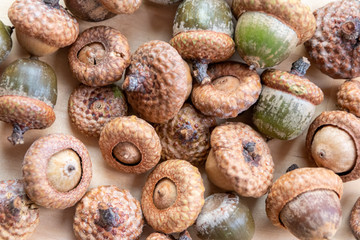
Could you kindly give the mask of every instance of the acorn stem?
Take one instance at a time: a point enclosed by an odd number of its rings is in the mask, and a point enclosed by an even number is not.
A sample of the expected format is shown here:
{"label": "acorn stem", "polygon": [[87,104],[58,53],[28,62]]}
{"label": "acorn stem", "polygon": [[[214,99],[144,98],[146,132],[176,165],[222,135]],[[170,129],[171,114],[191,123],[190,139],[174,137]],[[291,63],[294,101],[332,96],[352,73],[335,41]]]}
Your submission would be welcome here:
{"label": "acorn stem", "polygon": [[360,29],[360,20],[356,19],[351,19],[349,20],[348,20],[341,25],[341,30],[343,35],[345,39],[356,42],[359,37]]}
{"label": "acorn stem", "polygon": [[57,9],[61,9],[60,8],[59,0],[43,0],[44,3],[49,6]]}
{"label": "acorn stem", "polygon": [[8,141],[12,143],[13,145],[22,144],[24,143],[23,134],[30,128],[26,127],[21,128],[19,125],[15,123],[13,126],[13,130],[12,135],[8,137]]}
{"label": "acorn stem", "polygon": [[211,82],[211,78],[208,76],[207,71],[208,67],[208,63],[206,61],[202,61],[198,62],[196,61],[193,65],[193,69],[192,69],[194,77],[195,77],[196,81],[200,84],[205,84]]}
{"label": "acorn stem", "polygon": [[113,227],[117,227],[120,225],[119,216],[113,209],[112,207],[108,207],[105,203],[99,203],[98,208],[99,213],[100,217],[95,223],[106,230],[106,231],[110,231]]}
{"label": "acorn stem", "polygon": [[310,66],[310,63],[306,57],[302,57],[300,58],[292,64],[291,70],[290,73],[293,74],[297,75],[302,77],[303,76],[305,75],[307,71]]}
{"label": "acorn stem", "polygon": [[179,238],[178,240],[192,240],[192,239],[188,231],[186,230],[184,230],[184,231],[180,233]]}
{"label": "acorn stem", "polygon": [[143,76],[132,74],[127,76],[122,86],[122,88],[124,91],[135,92],[145,92],[144,82],[146,81],[146,78]]}

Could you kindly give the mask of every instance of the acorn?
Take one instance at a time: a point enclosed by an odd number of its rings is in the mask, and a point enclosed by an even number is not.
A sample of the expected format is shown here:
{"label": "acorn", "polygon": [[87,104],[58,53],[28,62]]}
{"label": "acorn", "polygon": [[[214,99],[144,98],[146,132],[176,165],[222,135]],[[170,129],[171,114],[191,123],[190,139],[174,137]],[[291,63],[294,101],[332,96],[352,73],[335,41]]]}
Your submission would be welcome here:
{"label": "acorn", "polygon": [[55,120],[55,115],[53,108],[56,103],[57,97],[57,79],[54,70],[47,64],[34,58],[29,59],[19,59],[11,63],[3,72],[0,79],[0,120],[9,123],[13,125],[13,134],[7,139],[13,144],[24,144],[23,135],[28,129],[43,129],[52,125]]}
{"label": "acorn", "polygon": [[9,180],[5,181],[0,181],[0,238],[3,240],[24,240],[28,238],[35,230],[39,223],[39,210],[37,206],[27,197],[25,193],[24,184],[23,180]]}
{"label": "acorn", "polygon": [[120,189],[113,185],[108,186],[99,186],[88,191],[78,204],[77,204],[74,218],[73,227],[76,239],[83,239],[112,240],[121,239],[134,240],[139,239],[140,235],[141,235],[144,223],[139,201],[133,197],[129,191],[125,189]]}
{"label": "acorn", "polygon": [[328,168],[338,174],[344,182],[356,180],[360,177],[360,120],[352,114],[342,111],[325,111],[320,114],[311,124],[308,130],[306,141],[306,148],[310,159],[316,163],[320,167]]}
{"label": "acorn", "polygon": [[192,80],[189,68],[187,64],[181,57],[177,51],[168,43],[161,41],[154,40],[146,43],[139,47],[132,56],[131,63],[129,67],[122,87],[126,94],[129,103],[133,108],[144,120],[155,123],[164,123],[173,118],[178,112],[190,94],[192,87]]}
{"label": "acorn", "polygon": [[221,240],[225,239],[230,240],[251,240],[255,231],[255,223],[249,208],[240,200],[239,196],[233,193],[215,193],[206,198],[204,206],[196,221],[195,229],[199,238],[209,240]]}
{"label": "acorn", "polygon": [[121,32],[113,28],[106,26],[94,26],[83,31],[75,42],[71,47],[69,51],[68,58],[71,72],[75,78],[84,84],[95,87],[109,85],[121,79],[124,71],[130,65],[130,51],[128,42],[125,36],[121,34]]}
{"label": "acorn", "polygon": [[350,226],[353,233],[354,237],[358,240],[360,239],[360,202],[360,198],[358,198],[353,207],[351,211],[350,218]]}
{"label": "acorn", "polygon": [[344,82],[340,86],[337,93],[337,104],[341,109],[349,112],[353,114],[358,117],[360,117],[360,84],[359,79],[351,79]]}
{"label": "acorn", "polygon": [[168,235],[156,232],[157,233],[153,233],[149,235],[146,239],[147,240],[172,240],[176,239],[174,238],[170,235]]}
{"label": "acorn", "polygon": [[296,46],[301,44],[311,38],[315,31],[316,25],[315,19],[309,7],[304,4],[300,0],[235,0],[232,3],[232,11],[234,15],[238,20],[235,30],[235,42],[237,51],[244,61],[252,68],[263,68],[275,66],[287,58]]}
{"label": "acorn", "polygon": [[254,108],[253,121],[260,132],[271,138],[275,138],[283,140],[290,140],[297,137],[308,127],[311,122],[315,112],[316,106],[322,102],[324,97],[323,93],[320,88],[310,81],[305,77],[306,71],[310,65],[306,58],[304,57],[293,63],[290,73],[273,69],[267,69],[262,73],[261,78],[264,86],[258,101]]}
{"label": "acorn", "polygon": [[194,76],[199,83],[206,83],[210,81],[207,71],[207,64],[214,62],[219,62],[224,61],[232,56],[235,51],[235,44],[232,38],[234,30],[230,6],[223,0],[185,0],[178,6],[175,17],[173,27],[173,37],[169,42],[180,54],[184,59],[193,61],[193,72]]}
{"label": "acorn", "polygon": [[0,19],[0,47],[1,45],[0,52],[0,63],[8,56],[12,48],[12,41],[11,37],[13,30],[13,28],[5,25],[4,24]]}
{"label": "acorn", "polygon": [[119,0],[64,0],[66,6],[69,11],[76,17],[82,20],[94,22],[102,21],[113,17],[119,14],[131,14],[135,12],[140,6],[143,0],[125,0],[127,1]]}
{"label": "acorn", "polygon": [[89,154],[84,144],[79,140],[72,136],[63,134],[50,134],[36,140],[27,151],[24,157],[22,169],[25,185],[26,192],[30,199],[39,205],[48,208],[64,209],[75,205],[82,197],[85,193],[90,183],[92,176],[92,166]]}
{"label": "acorn", "polygon": [[266,213],[273,225],[285,228],[290,231],[293,235],[300,239],[331,239],[335,234],[340,225],[342,212],[340,201],[343,191],[343,184],[341,179],[333,171],[323,168],[298,168],[288,172],[275,181],[271,188],[266,200]]}
{"label": "acorn", "polygon": [[235,191],[241,196],[258,198],[265,194],[272,183],[274,169],[274,165],[270,150],[263,138],[249,126],[240,122],[233,123],[229,122],[215,128],[211,135],[211,149],[205,167],[206,173],[209,180],[214,184],[219,187],[229,191]]}
{"label": "acorn", "polygon": [[304,43],[306,49],[310,57],[310,60],[316,63],[317,67],[325,74],[335,79],[350,79],[360,76],[360,72],[359,68],[360,64],[360,60],[358,56],[359,49],[358,42],[360,32],[360,2],[356,0],[343,0],[332,2],[316,10],[314,13],[317,25],[315,34],[311,39]]}
{"label": "acorn", "polygon": [[162,5],[169,5],[173,4],[178,3],[183,0],[148,0],[148,1]]}
{"label": "acorn", "polygon": [[56,51],[61,48],[71,45],[76,39],[79,33],[79,24],[63,7],[59,5],[59,0],[15,0],[8,10],[8,16],[16,29],[17,40],[22,47],[31,54],[37,56],[42,56],[54,53]]}

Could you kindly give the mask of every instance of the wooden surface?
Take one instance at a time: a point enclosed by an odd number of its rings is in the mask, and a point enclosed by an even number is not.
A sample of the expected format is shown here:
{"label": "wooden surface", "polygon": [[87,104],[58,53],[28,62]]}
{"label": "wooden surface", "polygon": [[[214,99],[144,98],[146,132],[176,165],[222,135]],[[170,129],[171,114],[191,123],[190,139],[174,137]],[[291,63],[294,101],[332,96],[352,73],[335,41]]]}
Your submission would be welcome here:
{"label": "wooden surface", "polygon": [[[0,122],[0,180],[22,178],[21,167],[24,154],[33,141],[46,134],[60,132],[73,135],[85,143],[90,153],[93,165],[93,177],[90,187],[106,184],[114,184],[122,188],[129,189],[135,198],[140,199],[142,187],[146,179],[147,174],[137,175],[124,174],[112,169],[106,165],[102,158],[98,145],[97,139],[84,137],[71,125],[67,112],[67,104],[70,93],[79,83],[70,75],[67,58],[68,48],[64,48],[50,56],[41,58],[53,67],[57,74],[58,80],[58,100],[55,110],[57,119],[51,127],[45,130],[32,130],[25,134],[25,145],[13,147],[6,139],[11,133],[12,129],[10,125]],[[89,23],[80,21],[81,31],[93,25],[108,25],[120,30],[128,39],[133,53],[142,43],[155,39],[169,41],[172,33],[172,22],[177,6],[161,6],[144,1],[140,9],[134,15],[124,15],[99,23]],[[30,239],[35,240],[45,239],[50,240],[73,240],[74,236],[72,230],[72,224],[75,207],[64,210],[57,210],[40,208],[40,224]],[[287,167],[296,162],[301,167],[315,165],[307,159],[304,142],[306,132],[293,141],[270,140],[269,144],[275,164],[275,180],[284,173]],[[255,240],[270,239],[282,240],[296,239],[285,230],[272,226],[265,213],[265,196],[258,199],[242,198],[252,211],[256,225]],[[325,101],[317,108],[316,116],[325,110],[336,109],[335,98],[337,87],[344,81],[340,80],[334,80],[322,74],[316,67],[312,66],[307,75],[309,79],[321,87],[325,95]],[[351,209],[356,200],[360,195],[359,180],[344,184],[344,193],[341,203],[343,207],[343,216],[341,226],[334,239],[354,239],[351,233],[348,222]],[[1,63],[0,72],[11,62],[16,59],[29,56],[18,44],[14,33],[13,38],[14,46],[11,53],[5,62]],[[287,60],[276,68],[288,71],[292,62],[301,56],[306,55],[303,46],[299,46]],[[0,0],[0,19],[7,24],[11,24],[7,16],[7,11],[13,0]],[[330,0],[304,0],[313,10],[326,4]],[[209,183],[204,172],[203,177],[206,188],[206,196],[211,193],[222,191]],[[152,231],[150,227],[145,227],[141,239],[145,239]],[[249,113],[245,113],[239,119],[249,120]],[[236,54],[233,59],[241,60]],[[196,239],[194,231],[191,235]]]}

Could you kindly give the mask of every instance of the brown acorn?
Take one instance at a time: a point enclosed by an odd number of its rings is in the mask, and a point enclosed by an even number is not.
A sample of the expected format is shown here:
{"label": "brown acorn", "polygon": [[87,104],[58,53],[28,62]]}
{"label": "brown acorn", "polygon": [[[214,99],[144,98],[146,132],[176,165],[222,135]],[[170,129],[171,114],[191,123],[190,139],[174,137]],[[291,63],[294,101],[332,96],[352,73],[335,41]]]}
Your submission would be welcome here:
{"label": "brown acorn", "polygon": [[350,220],[350,226],[354,236],[358,240],[360,239],[360,198],[358,198],[353,207],[351,211]]}
{"label": "brown acorn", "polygon": [[132,56],[130,66],[127,71],[125,80],[122,87],[126,93],[128,101],[135,111],[139,113],[143,119],[150,122],[157,123],[162,123],[166,122],[174,117],[180,109],[190,94],[192,87],[192,80],[189,68],[187,64],[181,57],[177,51],[167,43],[162,41],[151,41],[140,46]]}
{"label": "brown acorn", "polygon": [[62,48],[72,44],[76,39],[79,33],[79,24],[63,7],[59,5],[59,0],[15,0],[8,11],[8,16],[16,29],[17,40],[22,47],[31,54],[37,56],[42,56],[50,54]]}
{"label": "brown acorn", "polygon": [[175,239],[171,236],[160,233],[153,233],[149,235],[146,239],[147,240],[173,240]]}
{"label": "brown acorn", "polygon": [[27,151],[24,158],[22,170],[25,184],[25,189],[28,196],[32,200],[37,204],[44,207],[49,208],[65,209],[74,205],[80,200],[87,190],[92,177],[92,166],[89,154],[84,144],[74,137],[69,135],[59,134],[51,134],[40,138],[33,143]]}
{"label": "brown acorn", "polygon": [[99,186],[90,190],[85,195],[76,207],[76,209],[73,226],[74,232],[77,239],[115,240],[119,239],[134,240],[139,239],[140,235],[141,235],[144,223],[139,201],[133,197],[129,191],[112,185],[113,186]]}
{"label": "brown acorn", "polygon": [[340,86],[337,93],[337,103],[340,108],[349,112],[357,116],[358,117],[360,117],[360,83],[358,79],[352,79],[346,81],[342,84]]}
{"label": "brown acorn", "polygon": [[130,64],[130,52],[129,45],[125,36],[121,34],[121,32],[113,28],[106,26],[96,26],[87,29],[80,34],[78,38],[69,50],[68,58],[71,72],[75,78],[84,84],[95,87],[108,85],[121,79],[124,71]]}
{"label": "brown acorn", "polygon": [[10,180],[6,181],[0,181],[0,239],[5,240],[24,240],[28,238],[35,230],[39,223],[39,210],[31,200],[27,197],[25,193],[24,184],[23,180]]}
{"label": "brown acorn", "polygon": [[331,77],[337,79],[350,79],[360,76],[360,70],[359,47],[358,42],[360,31],[360,2],[356,0],[342,0],[332,2],[316,10],[314,14],[317,20],[317,26],[316,31],[312,38],[304,44],[306,49],[309,54],[311,60],[315,62],[321,71]]}

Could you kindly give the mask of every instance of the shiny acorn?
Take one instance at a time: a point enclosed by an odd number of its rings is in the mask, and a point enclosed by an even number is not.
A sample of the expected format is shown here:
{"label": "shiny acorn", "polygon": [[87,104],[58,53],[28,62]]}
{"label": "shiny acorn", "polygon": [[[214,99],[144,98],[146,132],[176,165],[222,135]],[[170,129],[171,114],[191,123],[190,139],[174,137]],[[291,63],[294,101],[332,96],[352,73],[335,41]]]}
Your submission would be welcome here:
{"label": "shiny acorn", "polygon": [[4,24],[1,20],[0,23],[0,63],[8,56],[12,48],[12,42],[11,35],[13,31],[13,28],[5,25]]}

